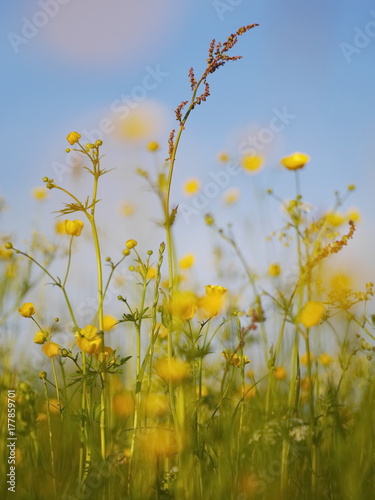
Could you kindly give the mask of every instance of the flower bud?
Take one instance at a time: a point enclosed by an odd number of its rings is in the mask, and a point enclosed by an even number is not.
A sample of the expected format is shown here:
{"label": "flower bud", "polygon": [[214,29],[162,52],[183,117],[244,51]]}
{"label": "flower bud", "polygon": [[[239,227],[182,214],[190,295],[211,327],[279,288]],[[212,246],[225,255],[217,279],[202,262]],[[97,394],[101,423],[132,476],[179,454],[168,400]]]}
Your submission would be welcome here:
{"label": "flower bud", "polygon": [[66,138],[68,142],[72,145],[73,145],[78,142],[81,137],[81,136],[78,132],[72,131],[74,132],[69,133],[67,137]]}

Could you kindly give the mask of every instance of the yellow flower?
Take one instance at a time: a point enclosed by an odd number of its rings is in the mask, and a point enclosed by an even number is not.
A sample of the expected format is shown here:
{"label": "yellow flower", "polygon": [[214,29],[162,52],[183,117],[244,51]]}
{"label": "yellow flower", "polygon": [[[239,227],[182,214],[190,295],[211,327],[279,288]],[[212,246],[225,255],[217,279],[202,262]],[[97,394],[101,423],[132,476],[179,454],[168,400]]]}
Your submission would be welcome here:
{"label": "yellow flower", "polygon": [[[244,395],[245,399],[251,399],[256,396],[257,392],[257,390],[256,386],[245,384],[244,390],[245,388]],[[238,390],[241,395],[242,393],[242,387],[240,386]]]}
{"label": "yellow flower", "polygon": [[152,267],[150,267],[147,272],[146,277],[149,280],[156,278],[157,272],[156,268]]}
{"label": "yellow flower", "polygon": [[228,363],[235,367],[241,367],[243,363],[244,366],[245,365],[250,363],[250,361],[247,356],[240,356],[236,353],[223,351],[222,354]]}
{"label": "yellow flower", "polygon": [[274,372],[274,375],[275,379],[281,381],[286,379],[287,375],[287,373],[285,367],[281,366],[277,366]]}
{"label": "yellow flower", "polygon": [[197,299],[196,295],[192,292],[186,291],[176,292],[170,302],[169,310],[173,317],[182,320],[187,320],[193,318],[197,311]]}
{"label": "yellow flower", "polygon": [[181,269],[187,269],[193,266],[195,262],[195,256],[192,254],[186,254],[185,256],[180,259],[179,264]]}
{"label": "yellow flower", "polygon": [[331,356],[327,353],[321,353],[318,358],[318,361],[324,366],[329,366],[332,362],[333,360]]}
{"label": "yellow flower", "polygon": [[168,329],[161,323],[160,323],[156,325],[155,331],[158,331],[159,338],[164,339],[166,339],[168,336]]}
{"label": "yellow flower", "polygon": [[45,332],[40,331],[36,333],[34,337],[34,343],[40,344],[44,344],[47,339],[47,336]]}
{"label": "yellow flower", "polygon": [[35,314],[35,307],[33,303],[24,303],[18,310],[21,316],[26,317],[24,318],[29,318]]}
{"label": "yellow flower", "polygon": [[[305,353],[301,355],[300,359],[300,363],[303,365],[307,366],[308,364],[308,355],[309,354]],[[310,364],[312,364],[314,360],[314,356],[313,353],[310,352]]]}
{"label": "yellow flower", "polygon": [[102,340],[97,334],[97,328],[92,325],[86,325],[86,329],[80,329],[80,333],[76,335],[76,342],[79,348],[84,352],[88,354],[95,354],[101,351],[102,344]]}
{"label": "yellow flower", "polygon": [[40,201],[44,200],[48,195],[48,192],[46,188],[44,187],[35,187],[34,189],[33,187],[32,193],[34,198]]}
{"label": "yellow flower", "polygon": [[108,331],[115,327],[117,323],[117,319],[110,315],[104,315],[103,318],[103,329],[104,331]]}
{"label": "yellow flower", "polygon": [[334,227],[338,227],[343,224],[346,220],[345,216],[344,215],[337,212],[330,212],[325,215],[325,216],[329,224]]}
{"label": "yellow flower", "polygon": [[68,142],[72,145],[73,145],[78,142],[81,137],[81,136],[78,132],[72,131],[74,132],[69,133],[67,137],[66,138]]}
{"label": "yellow flower", "polygon": [[65,220],[59,220],[61,221],[57,221],[55,225],[55,229],[56,233],[62,235],[66,235],[67,233],[66,234],[65,224]]}
{"label": "yellow flower", "polygon": [[169,410],[168,400],[164,394],[149,393],[146,398],[142,400],[143,405],[145,413],[149,416],[158,417],[162,416],[167,414]]}
{"label": "yellow flower", "polygon": [[5,246],[0,246],[0,258],[5,259],[6,259],[10,258],[13,254],[13,250],[3,247]]}
{"label": "yellow flower", "polygon": [[307,328],[314,326],[319,324],[324,314],[324,306],[321,302],[313,301],[308,301],[302,309],[299,315],[299,322],[303,324]]}
{"label": "yellow flower", "polygon": [[228,189],[223,195],[223,199],[225,203],[225,204],[229,205],[233,204],[237,202],[239,198],[240,192],[239,190],[235,188],[230,188],[232,189]]}
{"label": "yellow flower", "polygon": [[79,236],[84,226],[84,223],[80,220],[69,221],[71,220],[65,220],[65,230],[66,234],[75,236]]}
{"label": "yellow flower", "polygon": [[159,148],[159,144],[156,142],[154,141],[152,141],[148,143],[147,148],[149,151],[154,152],[158,150]]}
{"label": "yellow flower", "polygon": [[119,209],[120,212],[122,216],[128,217],[134,214],[135,210],[135,207],[133,203],[127,201],[123,201]]}
{"label": "yellow flower", "polygon": [[123,392],[118,393],[113,396],[112,403],[113,410],[116,415],[120,417],[126,417],[131,415],[134,411],[135,405],[133,396],[131,392],[125,391],[121,391]]}
{"label": "yellow flower", "polygon": [[226,152],[220,152],[217,157],[219,161],[225,163],[229,161],[229,154]]}
{"label": "yellow flower", "polygon": [[187,196],[191,196],[198,192],[200,188],[200,184],[199,180],[195,178],[190,178],[192,179],[188,179],[184,185],[184,192]]}
{"label": "yellow flower", "polygon": [[361,214],[358,208],[350,208],[347,212],[347,219],[351,220],[355,222],[359,222],[361,219]]}
{"label": "yellow flower", "polygon": [[330,284],[332,290],[340,292],[343,292],[350,289],[352,286],[352,280],[350,276],[344,273],[336,273],[331,277]]}
{"label": "yellow flower", "polygon": [[[202,385],[201,390],[201,397],[204,398],[209,394],[209,392],[206,386]],[[197,385],[196,390],[196,397],[199,398],[199,388]]]}
{"label": "yellow flower", "polygon": [[178,450],[177,443],[174,431],[163,428],[155,428],[151,429],[146,429],[141,431],[140,436],[140,441],[141,447],[144,457],[144,459],[152,461],[156,459],[161,459],[176,454]]}
{"label": "yellow flower", "polygon": [[48,342],[44,344],[42,348],[42,352],[48,357],[50,358],[58,356],[60,352],[60,348],[59,345],[53,342]]}
{"label": "yellow flower", "polygon": [[100,352],[96,353],[96,355],[97,359],[101,362],[105,360],[106,361],[112,356],[115,351],[111,348],[112,347],[107,346],[104,348],[104,352]]}
{"label": "yellow flower", "polygon": [[269,276],[274,277],[278,277],[281,273],[281,268],[279,264],[275,263],[271,263],[268,268],[268,272]]}
{"label": "yellow flower", "polygon": [[133,249],[136,245],[137,247],[137,241],[133,239],[129,239],[126,243],[126,248],[129,249]]}
{"label": "yellow flower", "polygon": [[167,382],[172,382],[170,383],[176,384],[180,383],[185,380],[189,376],[190,372],[190,365],[181,359],[165,357],[157,360],[155,364],[155,369],[159,376]]}
{"label": "yellow flower", "polygon": [[222,297],[227,291],[227,289],[221,286],[215,285],[217,286],[211,285],[206,285],[205,288],[207,296],[209,296]]}
{"label": "yellow flower", "polygon": [[295,170],[303,168],[307,162],[308,163],[310,161],[310,157],[306,154],[298,152],[295,152],[289,156],[282,159],[281,162],[287,169],[291,170]]}
{"label": "yellow flower", "polygon": [[250,173],[254,173],[260,170],[263,164],[263,157],[256,155],[247,155],[242,158],[242,165],[244,169]]}

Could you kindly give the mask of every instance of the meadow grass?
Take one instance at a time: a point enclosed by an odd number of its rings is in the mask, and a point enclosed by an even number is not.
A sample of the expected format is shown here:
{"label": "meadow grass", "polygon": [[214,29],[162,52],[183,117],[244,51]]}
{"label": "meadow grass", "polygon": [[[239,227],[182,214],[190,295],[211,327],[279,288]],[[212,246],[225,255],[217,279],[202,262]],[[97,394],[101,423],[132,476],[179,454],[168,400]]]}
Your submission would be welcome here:
{"label": "meadow grass", "polygon": [[[168,157],[154,176],[141,168],[138,172],[158,196],[162,208],[165,239],[158,248],[142,253],[134,239],[126,240],[117,260],[103,259],[96,213],[105,201],[97,198],[101,176],[111,174],[102,167],[102,140],[84,145],[78,132],[69,133],[67,155],[73,151],[87,159],[86,175],[92,182],[91,194],[84,201],[49,177],[44,178],[46,189],[62,191],[67,198],[58,230],[68,243],[60,256],[58,248],[34,238],[27,251],[8,241],[0,248],[0,264],[3,269],[0,285],[1,326],[4,337],[0,350],[1,428],[1,470],[3,498],[12,496],[4,479],[9,471],[8,424],[9,390],[15,390],[16,440],[16,499],[183,499],[273,499],[374,499],[374,419],[375,405],[374,364],[374,317],[368,311],[374,292],[370,279],[360,290],[355,289],[348,274],[330,274],[331,260],[347,246],[356,230],[355,214],[343,214],[342,207],[355,186],[337,198],[331,211],[319,215],[303,201],[299,179],[310,160],[306,153],[294,153],[280,160],[296,187],[291,201],[283,202],[270,190],[270,202],[282,205],[285,225],[271,236],[287,246],[294,262],[270,261],[266,275],[250,266],[247,251],[239,245],[230,227],[222,227],[212,214],[205,214],[207,231],[214,232],[231,253],[234,264],[247,284],[241,291],[205,283],[186,284],[182,277],[194,264],[193,256],[177,257],[173,229],[179,218],[179,206],[171,206],[170,198],[177,151],[190,113],[210,96],[208,80],[219,67],[239,57],[228,55],[239,38],[256,25],[242,27],[224,43],[211,42],[205,71],[199,79],[190,69],[191,97],[176,107],[177,128],[170,133]],[[69,293],[70,272],[82,231],[90,231],[96,265],[96,310],[89,325],[83,324]],[[21,359],[7,333],[23,326],[22,320],[31,322],[35,332],[34,341],[51,365],[37,375]],[[117,296],[124,310],[117,319],[106,313],[106,295],[117,270],[125,264],[136,279]],[[53,318],[47,304],[32,299],[45,276],[67,310],[65,318]],[[134,333],[134,349],[131,353],[109,347],[112,330]],[[254,173],[261,168],[262,158],[253,154],[243,157],[242,168]],[[61,325],[71,325],[64,345],[55,341]],[[54,258],[60,267],[60,278],[51,269]],[[190,180],[185,190],[195,192],[199,186]],[[160,146],[154,141],[147,146],[152,155]],[[287,275],[285,265],[294,270]]]}

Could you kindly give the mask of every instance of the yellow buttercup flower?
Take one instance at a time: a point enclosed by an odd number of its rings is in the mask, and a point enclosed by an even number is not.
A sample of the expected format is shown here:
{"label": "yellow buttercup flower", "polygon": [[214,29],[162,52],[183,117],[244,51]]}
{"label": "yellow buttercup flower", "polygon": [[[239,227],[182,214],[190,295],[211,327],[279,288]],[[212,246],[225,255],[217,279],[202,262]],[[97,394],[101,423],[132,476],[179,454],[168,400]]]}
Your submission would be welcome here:
{"label": "yellow buttercup flower", "polygon": [[205,288],[207,296],[217,296],[222,297],[227,291],[227,289],[221,286],[215,285],[206,285]]}
{"label": "yellow buttercup flower", "polygon": [[226,205],[230,205],[235,203],[238,201],[240,194],[240,193],[239,189],[234,188],[230,188],[223,194],[223,198],[224,202]]}
{"label": "yellow buttercup flower", "polygon": [[108,331],[115,327],[117,323],[117,319],[110,315],[104,315],[103,318],[103,329],[104,331]]}
{"label": "yellow buttercup flower", "polygon": [[84,223],[80,220],[69,221],[71,220],[65,220],[65,230],[66,234],[75,236],[79,236],[84,226]]}
{"label": "yellow buttercup flower", "polygon": [[46,188],[44,187],[36,187],[32,189],[32,194],[34,198],[40,201],[44,200],[48,195],[48,192]]}
{"label": "yellow buttercup flower", "polygon": [[97,352],[96,355],[97,359],[101,362],[103,361],[107,361],[114,353],[115,351],[110,347],[105,345],[104,352]]}
{"label": "yellow buttercup flower", "polygon": [[146,277],[149,280],[154,279],[157,275],[157,271],[155,267],[150,267],[147,272]]}
{"label": "yellow buttercup flower", "polygon": [[182,320],[187,320],[193,318],[197,311],[197,299],[196,295],[192,292],[186,291],[176,292],[170,302],[169,306],[169,310],[172,316],[177,319]]}
{"label": "yellow buttercup flower", "polygon": [[40,344],[44,344],[45,343],[47,339],[47,334],[44,332],[40,331],[36,333],[34,337],[34,343]]}
{"label": "yellow buttercup flower", "polygon": [[191,178],[186,181],[184,185],[184,192],[187,196],[191,196],[198,192],[200,188],[200,184],[199,180],[195,178]]}
{"label": "yellow buttercup flower", "polygon": [[59,345],[53,342],[48,342],[44,344],[42,348],[42,352],[48,357],[50,358],[58,356],[60,353],[60,349]]}
{"label": "yellow buttercup flower", "polygon": [[285,367],[281,366],[277,366],[274,372],[274,378],[277,380],[281,381],[286,379],[287,375],[287,373]]}
{"label": "yellow buttercup flower", "polygon": [[351,220],[355,222],[359,222],[361,219],[361,214],[359,210],[359,209],[353,207],[353,208],[348,209],[346,216],[348,220]]}
{"label": "yellow buttercup flower", "polygon": [[97,328],[92,325],[87,325],[85,329],[80,329],[80,333],[76,335],[76,343],[81,350],[82,351],[88,354],[95,354],[101,351],[102,344],[102,340],[97,334]]}
{"label": "yellow buttercup flower", "polygon": [[224,304],[224,300],[223,295],[226,293],[227,289],[221,286],[208,285],[205,287],[206,291],[206,295],[199,299],[199,305],[202,310],[203,308],[203,315],[207,318],[211,317],[216,316],[220,313],[223,308]]}
{"label": "yellow buttercup flower", "polygon": [[182,360],[177,358],[164,357],[157,360],[155,364],[155,369],[159,376],[167,382],[172,382],[170,383],[176,384],[180,383],[189,377],[190,372],[190,368],[189,364]]}
{"label": "yellow buttercup flower", "polygon": [[29,318],[35,314],[35,307],[33,303],[24,303],[19,309],[18,307],[18,312],[19,312],[21,316],[28,318]]}
{"label": "yellow buttercup flower", "polygon": [[78,142],[81,137],[81,136],[78,132],[72,131],[74,132],[69,133],[67,137],[66,138],[68,142],[72,145],[73,145]]}
{"label": "yellow buttercup flower", "polygon": [[13,254],[13,250],[6,248],[2,245],[1,247],[0,245],[0,258],[5,259],[6,259],[10,258]]}
{"label": "yellow buttercup flower", "polygon": [[241,162],[243,167],[246,171],[250,173],[254,173],[258,172],[261,168],[263,164],[263,158],[262,156],[254,155],[247,155],[243,157]]}
{"label": "yellow buttercup flower", "polygon": [[66,235],[67,233],[66,234],[65,224],[65,220],[58,220],[55,225],[55,229],[56,233],[62,235]]}
{"label": "yellow buttercup flower", "polygon": [[324,366],[328,366],[333,362],[333,358],[327,353],[321,353],[318,358],[318,361]]}
{"label": "yellow buttercup flower", "polygon": [[279,264],[275,263],[271,263],[268,268],[268,272],[269,276],[274,277],[278,277],[281,273],[281,268]]}
{"label": "yellow buttercup flower", "polygon": [[133,249],[136,245],[137,247],[137,241],[133,239],[129,239],[126,243],[126,248],[129,249]]}
{"label": "yellow buttercup flower", "polygon": [[156,142],[154,141],[152,141],[148,143],[147,148],[149,151],[154,152],[158,150],[159,148],[159,144]]}
{"label": "yellow buttercup flower", "polygon": [[[308,364],[309,357],[307,353],[305,353],[300,356],[300,363],[305,366],[309,365]],[[314,354],[310,352],[310,364],[312,364],[314,360]]]}
{"label": "yellow buttercup flower", "polygon": [[131,415],[134,411],[135,405],[133,396],[131,392],[126,391],[122,391],[114,395],[112,401],[113,412],[120,417],[127,417]]}
{"label": "yellow buttercup flower", "polygon": [[306,154],[298,152],[295,152],[289,156],[282,159],[281,162],[287,169],[291,170],[295,170],[303,168],[307,162],[308,163],[310,161],[310,157]]}
{"label": "yellow buttercup flower", "polygon": [[302,309],[299,315],[299,322],[303,324],[307,329],[320,323],[325,311],[324,306],[321,302],[313,301],[308,301]]}
{"label": "yellow buttercup flower", "polygon": [[178,450],[177,442],[175,434],[173,430],[169,430],[163,427],[164,428],[155,428],[142,430],[139,438],[142,452],[144,456],[144,459],[151,461],[157,460],[176,454]]}
{"label": "yellow buttercup flower", "polygon": [[185,256],[180,259],[179,264],[181,269],[187,269],[193,266],[195,262],[195,256],[192,254],[186,254]]}
{"label": "yellow buttercup flower", "polygon": [[334,227],[338,227],[344,223],[345,221],[346,223],[346,219],[344,215],[338,212],[330,212],[325,215],[326,218],[328,223],[332,226]]}

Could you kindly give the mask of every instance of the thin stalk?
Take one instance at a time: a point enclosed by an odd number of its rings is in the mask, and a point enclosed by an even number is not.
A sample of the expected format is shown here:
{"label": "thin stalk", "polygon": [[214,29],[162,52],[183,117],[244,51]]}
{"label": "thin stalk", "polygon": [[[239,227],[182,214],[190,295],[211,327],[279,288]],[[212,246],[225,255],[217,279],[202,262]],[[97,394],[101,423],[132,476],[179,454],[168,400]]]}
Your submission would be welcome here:
{"label": "thin stalk", "polygon": [[50,453],[51,459],[52,475],[54,495],[54,498],[57,499],[56,475],[55,470],[54,452],[53,448],[52,431],[51,420],[50,416],[48,392],[46,379],[44,376],[43,379],[44,391],[46,402],[47,420],[49,437]]}

